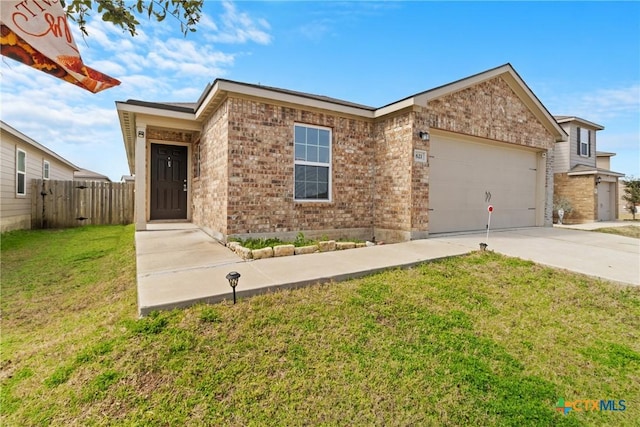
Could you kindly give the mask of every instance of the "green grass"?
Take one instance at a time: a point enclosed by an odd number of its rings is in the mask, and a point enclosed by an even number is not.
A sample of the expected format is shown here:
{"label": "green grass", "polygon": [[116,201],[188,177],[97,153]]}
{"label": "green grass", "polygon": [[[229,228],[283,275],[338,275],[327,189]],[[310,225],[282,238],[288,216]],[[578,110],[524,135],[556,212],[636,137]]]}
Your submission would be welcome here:
{"label": "green grass", "polygon": [[[640,416],[640,293],[637,287],[621,286],[486,252],[425,264],[409,270],[394,270],[352,281],[273,293],[242,300],[154,314],[142,319],[136,319],[135,264],[132,227],[113,226],[54,231],[15,232],[2,235],[2,352],[0,422],[3,426],[50,425],[272,425],[569,426],[590,425],[635,426]],[[625,412],[572,412],[565,416],[554,410],[559,398],[567,400],[626,400]]]}
{"label": "green grass", "polygon": [[593,231],[599,232],[619,235],[636,238],[640,239],[640,226],[630,225],[625,226],[617,227],[605,227],[596,229]]}

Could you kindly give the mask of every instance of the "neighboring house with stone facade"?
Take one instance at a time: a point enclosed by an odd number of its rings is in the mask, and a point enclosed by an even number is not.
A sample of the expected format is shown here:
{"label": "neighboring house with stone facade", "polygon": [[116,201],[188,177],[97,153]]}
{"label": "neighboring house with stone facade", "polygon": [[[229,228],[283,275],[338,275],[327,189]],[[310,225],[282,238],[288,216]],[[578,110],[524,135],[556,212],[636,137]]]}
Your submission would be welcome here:
{"label": "neighboring house with stone facade", "polygon": [[0,232],[21,229],[30,229],[32,216],[32,179],[57,180],[72,180],[74,171],[79,170],[76,166],[41,144],[4,122],[0,120],[1,163],[0,174]]}
{"label": "neighboring house with stone facade", "polygon": [[135,100],[116,103],[131,174],[136,176],[136,230],[144,230],[152,221],[190,221],[223,242],[232,237],[277,237],[291,240],[301,231],[308,237],[345,237],[393,242],[424,238],[433,233],[486,229],[488,205],[494,205],[491,228],[552,225],[554,146],[568,136],[509,63],[504,65],[379,107],[366,106],[332,98],[277,88],[219,79],[207,87],[198,101],[191,103],[158,103]]}
{"label": "neighboring house with stone facade", "polygon": [[572,206],[572,213],[564,219],[564,223],[579,223],[614,220],[618,218],[618,179],[625,175],[610,170],[610,157],[616,154],[597,151],[597,132],[605,128],[600,125],[574,116],[556,116],[557,121],[569,136],[567,140],[556,144],[554,171],[554,193],[556,198],[565,198]]}

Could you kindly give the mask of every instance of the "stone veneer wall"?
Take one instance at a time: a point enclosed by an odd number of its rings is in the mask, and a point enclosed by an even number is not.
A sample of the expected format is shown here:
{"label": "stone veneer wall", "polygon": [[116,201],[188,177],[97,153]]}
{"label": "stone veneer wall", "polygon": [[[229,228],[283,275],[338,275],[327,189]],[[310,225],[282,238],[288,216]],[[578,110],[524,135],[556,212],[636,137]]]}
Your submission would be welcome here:
{"label": "stone veneer wall", "polygon": [[[373,228],[372,197],[373,168],[371,162],[373,151],[371,124],[368,120],[345,117],[318,111],[308,111],[251,99],[228,98],[228,149],[230,161],[227,214],[228,220],[224,234],[242,237],[250,235],[290,237],[301,231],[308,236],[315,236],[371,238]],[[328,202],[294,202],[294,155],[293,132],[295,123],[320,126],[332,129],[332,200]]]}
{"label": "stone veneer wall", "polygon": [[565,215],[564,223],[571,224],[588,222],[592,222],[596,220],[597,210],[597,194],[595,194],[595,181],[593,175],[584,175],[570,176],[566,173],[559,173],[554,175],[554,197],[565,197],[571,204],[573,210],[569,216]]}
{"label": "stone veneer wall", "polygon": [[555,149],[551,149],[546,152],[547,153],[545,165],[546,169],[545,178],[545,196],[546,194],[544,217],[544,226],[553,226],[553,202],[555,183],[555,175],[554,175],[556,156]]}

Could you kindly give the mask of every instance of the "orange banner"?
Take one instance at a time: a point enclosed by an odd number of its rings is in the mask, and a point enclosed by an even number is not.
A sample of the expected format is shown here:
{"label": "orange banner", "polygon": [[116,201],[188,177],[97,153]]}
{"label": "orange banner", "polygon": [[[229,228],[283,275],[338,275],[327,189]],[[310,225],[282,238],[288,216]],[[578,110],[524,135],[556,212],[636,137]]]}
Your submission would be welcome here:
{"label": "orange banner", "polygon": [[88,90],[95,93],[120,84],[119,81],[87,66],[83,63],[67,22],[66,14],[58,0],[33,0],[7,1],[3,0],[0,5],[0,44],[1,54]]}

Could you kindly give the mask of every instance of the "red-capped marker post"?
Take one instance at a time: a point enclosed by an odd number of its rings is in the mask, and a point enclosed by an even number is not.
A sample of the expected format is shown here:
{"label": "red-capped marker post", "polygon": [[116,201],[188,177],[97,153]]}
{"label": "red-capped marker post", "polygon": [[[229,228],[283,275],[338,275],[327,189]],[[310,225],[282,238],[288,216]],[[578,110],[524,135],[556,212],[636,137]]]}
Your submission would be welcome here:
{"label": "red-capped marker post", "polygon": [[489,234],[490,225],[491,219],[491,215],[494,209],[492,205],[489,205],[487,209],[488,211],[488,220],[486,230],[487,228],[486,237],[486,243],[481,243],[480,246],[482,250],[486,250],[487,246],[488,246]]}

